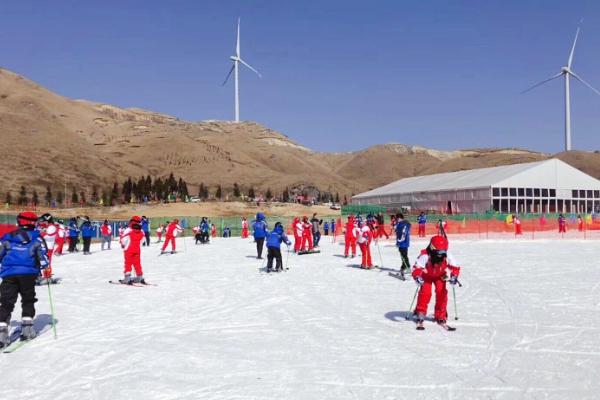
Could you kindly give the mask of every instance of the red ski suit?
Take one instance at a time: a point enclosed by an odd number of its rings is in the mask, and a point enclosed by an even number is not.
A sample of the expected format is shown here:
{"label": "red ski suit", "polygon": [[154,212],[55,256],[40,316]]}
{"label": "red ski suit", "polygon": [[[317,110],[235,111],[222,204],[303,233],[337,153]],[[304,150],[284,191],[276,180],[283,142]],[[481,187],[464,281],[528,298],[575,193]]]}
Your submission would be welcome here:
{"label": "red ski suit", "polygon": [[356,255],[356,242],[357,238],[354,234],[355,222],[353,217],[349,217],[347,222],[345,226],[345,247],[344,256],[347,257],[350,249],[352,253],[352,257]]}
{"label": "red ski suit", "polygon": [[303,233],[303,229],[304,231],[303,225],[299,218],[294,218],[293,223],[294,245],[294,251],[296,252],[300,251],[302,243]]}
{"label": "red ski suit", "polygon": [[52,276],[52,256],[54,251],[55,243],[57,239],[58,235],[58,226],[53,223],[48,223],[45,227],[41,234],[45,241],[47,246],[48,266],[46,269],[42,270],[43,277],[47,279]]}
{"label": "red ski suit", "polygon": [[[301,250],[303,251],[307,250],[309,251],[313,250],[314,244],[313,246],[312,225],[307,219],[304,219],[302,223],[303,228]],[[305,246],[308,245],[308,247]]]}
{"label": "red ski suit", "polygon": [[177,222],[173,221],[167,226],[165,240],[161,250],[164,251],[167,247],[170,241],[171,245],[172,251],[176,251],[176,242],[175,238],[179,232],[183,231],[183,227],[179,226],[178,221]]}
{"label": "red ski suit", "polygon": [[373,267],[371,256],[370,248],[370,244],[373,238],[373,234],[371,230],[367,224],[360,229],[360,233],[358,236],[357,241],[359,245],[362,254],[362,258],[361,267],[369,269]]}
{"label": "red ski suit", "polygon": [[245,219],[243,219],[242,222],[242,228],[241,237],[244,238],[248,238],[249,233],[248,226],[248,221]]}
{"label": "red ski suit", "polygon": [[432,286],[435,286],[436,299],[434,311],[434,318],[437,320],[447,320],[447,297],[446,280],[449,278],[447,269],[450,271],[450,277],[454,276],[458,277],[460,272],[460,268],[455,260],[449,252],[444,260],[436,264],[431,263],[427,250],[422,250],[413,267],[413,278],[421,277],[424,281],[419,291],[415,313],[426,315],[432,292]]}
{"label": "red ski suit", "polygon": [[141,254],[140,243],[145,237],[144,233],[139,228],[135,229],[130,226],[124,230],[122,235],[120,237],[120,244],[124,252],[124,274],[130,274],[133,266],[136,276],[143,276],[143,273],[141,263]]}
{"label": "red ski suit", "polygon": [[65,241],[66,231],[64,226],[58,223],[57,227],[56,248],[55,253],[58,255],[62,255],[62,252]]}

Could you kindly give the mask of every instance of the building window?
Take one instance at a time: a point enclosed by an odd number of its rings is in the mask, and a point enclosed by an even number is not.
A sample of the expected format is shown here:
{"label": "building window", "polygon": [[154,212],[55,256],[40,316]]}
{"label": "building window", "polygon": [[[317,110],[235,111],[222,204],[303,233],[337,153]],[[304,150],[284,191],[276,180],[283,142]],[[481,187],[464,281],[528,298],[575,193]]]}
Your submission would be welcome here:
{"label": "building window", "polygon": [[591,190],[587,190],[587,198],[593,198],[593,191]]}
{"label": "building window", "polygon": [[576,190],[572,190],[572,198],[578,198],[579,196],[578,191]]}
{"label": "building window", "polygon": [[504,197],[508,197],[508,188],[501,188],[501,196]]}
{"label": "building window", "polygon": [[[499,197],[500,195],[500,189],[498,188],[492,188],[492,195],[495,197]],[[497,209],[496,211],[498,211]]]}
{"label": "building window", "polygon": [[594,190],[594,198],[598,199],[599,197],[600,199],[600,190]]}
{"label": "building window", "polygon": [[511,198],[512,197],[516,197],[517,193],[517,192],[516,188],[510,188],[509,190]]}
{"label": "building window", "polygon": [[523,197],[525,196],[525,192],[524,188],[519,188],[518,191],[518,195],[519,197]]}
{"label": "building window", "polygon": [[549,189],[550,198],[551,197],[556,197],[556,189]]}
{"label": "building window", "polygon": [[533,197],[533,189],[529,188],[527,188],[526,191],[526,196],[529,197]]}
{"label": "building window", "polygon": [[541,191],[542,193],[541,192],[541,197],[548,197],[548,189],[542,189]]}
{"label": "building window", "polygon": [[540,197],[540,189],[536,188],[535,190],[534,188],[534,196],[536,197]]}
{"label": "building window", "polygon": [[493,210],[499,212],[500,210],[500,200],[498,199],[493,199]]}
{"label": "building window", "polygon": [[582,198],[586,198],[586,191],[584,190],[579,190],[579,197]]}

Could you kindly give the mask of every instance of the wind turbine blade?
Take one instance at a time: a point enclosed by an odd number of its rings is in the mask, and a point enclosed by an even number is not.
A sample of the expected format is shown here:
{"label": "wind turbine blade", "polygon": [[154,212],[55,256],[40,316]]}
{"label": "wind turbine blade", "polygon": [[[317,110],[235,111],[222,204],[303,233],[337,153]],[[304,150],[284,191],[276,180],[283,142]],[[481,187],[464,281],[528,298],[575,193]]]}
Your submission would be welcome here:
{"label": "wind turbine blade", "polygon": [[597,90],[588,83],[581,78],[573,72],[570,72],[571,75],[576,79],[588,87],[592,90],[597,94],[600,95],[600,91]]}
{"label": "wind turbine blade", "polygon": [[223,87],[227,82],[233,72],[235,68],[235,64],[234,64],[229,71],[226,77],[226,78],[222,84]]}
{"label": "wind turbine blade", "polygon": [[578,26],[575,37],[571,50],[568,61],[567,67],[570,69],[572,64],[574,53],[575,48],[579,33],[580,32],[580,28]]}
{"label": "wind turbine blade", "polygon": [[559,77],[563,75],[563,72],[561,72],[557,74],[532,86],[525,90],[520,93],[522,94],[527,93],[535,88],[540,86],[547,82],[548,82]]}
{"label": "wind turbine blade", "polygon": [[238,18],[237,34],[236,49],[236,55],[239,59],[240,55],[240,18]]}
{"label": "wind turbine blade", "polygon": [[238,61],[243,64],[245,66],[250,69],[254,72],[260,77],[258,78],[262,78],[262,76],[258,71],[241,59]]}

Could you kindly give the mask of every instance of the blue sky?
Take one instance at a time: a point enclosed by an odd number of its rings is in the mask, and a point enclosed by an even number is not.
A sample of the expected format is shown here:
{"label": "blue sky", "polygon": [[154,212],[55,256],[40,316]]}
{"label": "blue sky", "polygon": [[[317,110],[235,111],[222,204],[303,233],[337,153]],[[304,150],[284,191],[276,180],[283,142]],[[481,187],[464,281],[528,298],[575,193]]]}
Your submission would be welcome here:
{"label": "blue sky", "polygon": [[[242,57],[264,75],[262,80],[246,69],[241,72],[241,119],[260,122],[313,149],[325,151],[351,151],[382,143],[395,142],[444,149],[483,147],[519,147],[555,153],[563,149],[564,99],[562,80],[556,80],[525,95],[518,94],[527,87],[558,72],[565,65],[577,25],[585,17],[572,68],[588,82],[600,89],[600,2],[588,1],[251,1],[4,1],[0,15],[0,64],[65,96],[104,102],[124,107],[138,107],[170,114],[186,120],[233,119],[233,85],[220,86],[230,66],[229,56],[234,53],[236,17],[242,17]],[[600,150],[600,97],[579,83],[572,84],[573,148],[584,150]]]}

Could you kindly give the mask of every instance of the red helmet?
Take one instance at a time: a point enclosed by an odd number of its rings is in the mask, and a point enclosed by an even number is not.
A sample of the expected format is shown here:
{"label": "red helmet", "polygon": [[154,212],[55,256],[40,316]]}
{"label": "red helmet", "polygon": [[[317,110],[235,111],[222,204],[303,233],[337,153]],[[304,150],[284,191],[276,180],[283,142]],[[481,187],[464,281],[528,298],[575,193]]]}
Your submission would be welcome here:
{"label": "red helmet", "polygon": [[139,223],[137,224],[141,223],[141,218],[138,216],[133,216],[132,218],[131,216],[130,223]]}
{"label": "red helmet", "polygon": [[429,246],[431,250],[444,251],[444,252],[448,250],[448,245],[449,245],[448,241],[446,237],[440,235],[436,235],[431,238]]}
{"label": "red helmet", "polygon": [[17,220],[17,224],[20,226],[35,226],[37,221],[38,221],[38,217],[34,212],[26,211],[19,214],[18,213]]}

